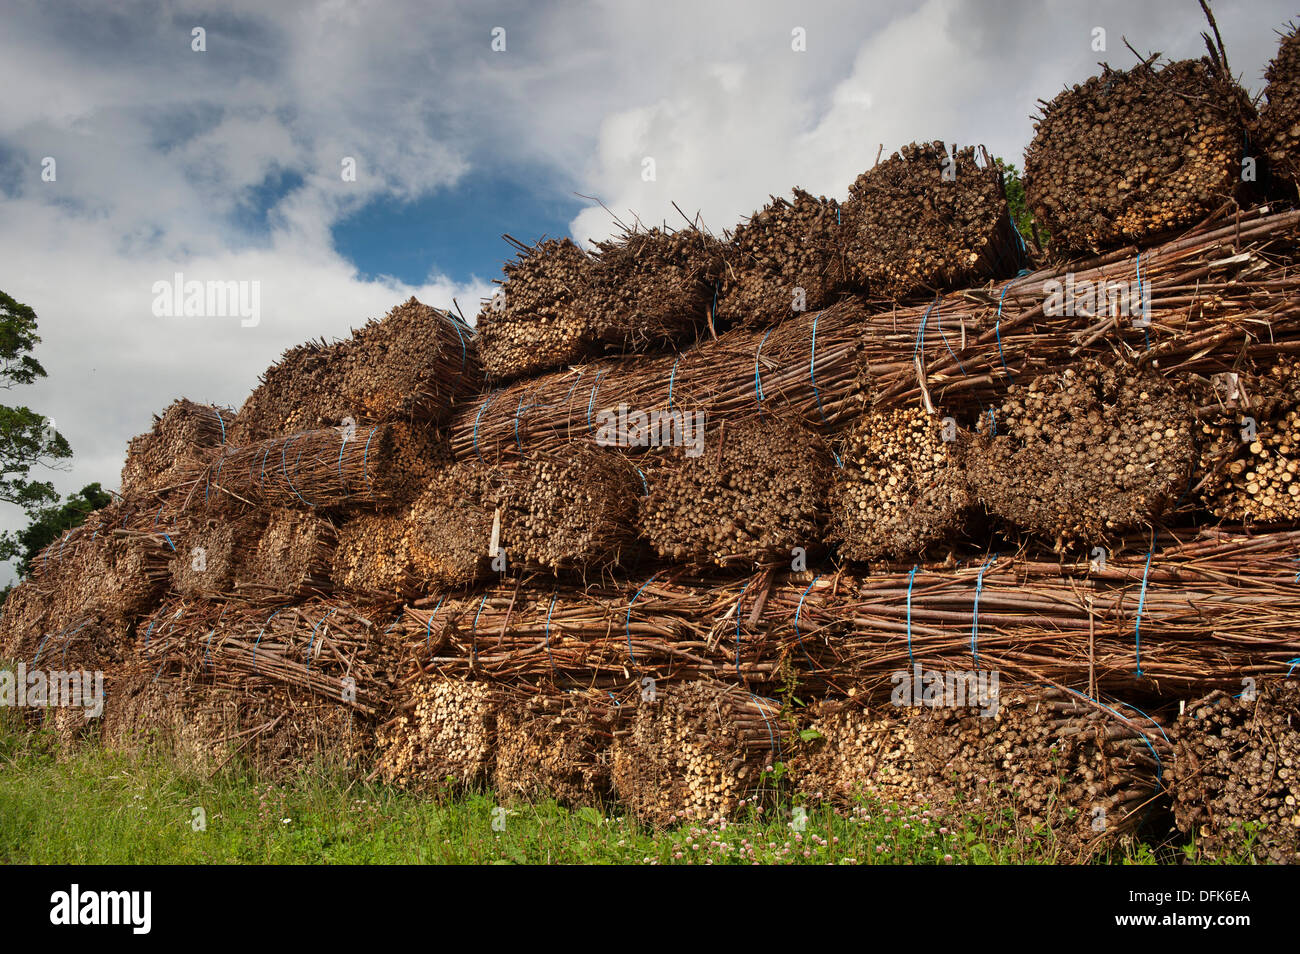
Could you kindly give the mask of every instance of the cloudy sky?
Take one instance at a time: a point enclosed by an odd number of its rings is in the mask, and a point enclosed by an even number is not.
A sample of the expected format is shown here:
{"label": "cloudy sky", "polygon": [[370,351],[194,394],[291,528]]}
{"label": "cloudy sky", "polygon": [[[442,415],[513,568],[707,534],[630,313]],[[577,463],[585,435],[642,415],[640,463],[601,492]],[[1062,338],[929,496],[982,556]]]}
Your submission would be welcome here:
{"label": "cloudy sky", "polygon": [[[1017,163],[1030,138],[1035,103],[1096,72],[1099,60],[1126,67],[1135,60],[1122,41],[1175,58],[1200,55],[1203,18],[1194,1],[1088,3],[1078,0],[896,3],[658,0],[654,3],[319,2],[0,2],[0,288],[38,312],[47,380],[7,396],[52,417],[77,452],[71,471],[54,475],[64,492],[94,480],[116,489],[126,442],[177,396],[238,407],[262,370],[287,347],[312,337],[335,337],[411,295],[473,314],[507,252],[503,231],[525,240],[567,234],[582,242],[612,233],[610,214],[582,196],[596,196],[622,218],[679,221],[673,202],[719,232],[795,184],[838,199],[878,153],[918,139],[981,144]],[[1253,94],[1292,9],[1282,2],[1220,2],[1214,6],[1233,69]],[[260,319],[157,316],[154,285],[180,272],[186,281],[260,282]],[[1097,27],[1105,30],[1106,52],[1092,50]],[[22,515],[7,511],[0,527],[18,526]],[[643,179],[646,158],[654,159],[655,180]]]}

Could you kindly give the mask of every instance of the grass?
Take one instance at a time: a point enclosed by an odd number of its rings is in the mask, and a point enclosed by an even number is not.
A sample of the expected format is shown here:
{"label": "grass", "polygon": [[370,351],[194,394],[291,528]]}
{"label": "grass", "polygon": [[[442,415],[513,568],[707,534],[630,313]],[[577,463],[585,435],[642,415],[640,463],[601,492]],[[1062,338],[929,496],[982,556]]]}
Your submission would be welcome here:
{"label": "grass", "polygon": [[[617,815],[588,808],[571,810],[551,801],[501,806],[491,793],[451,793],[419,796],[382,785],[363,783],[332,769],[306,767],[292,780],[273,785],[234,765],[210,779],[160,757],[130,758],[89,745],[59,754],[48,737],[16,728],[10,712],[0,712],[0,862],[36,864],[206,863],[401,864],[855,864],[951,864],[1054,863],[1060,856],[1050,835],[1018,830],[1010,815],[981,813],[978,805],[910,810],[868,799],[846,808],[793,806],[788,800],[750,807],[734,822],[687,822],[656,832]],[[1144,864],[1170,859],[1140,844],[1101,861]],[[796,808],[807,813],[801,830],[790,821]]]}

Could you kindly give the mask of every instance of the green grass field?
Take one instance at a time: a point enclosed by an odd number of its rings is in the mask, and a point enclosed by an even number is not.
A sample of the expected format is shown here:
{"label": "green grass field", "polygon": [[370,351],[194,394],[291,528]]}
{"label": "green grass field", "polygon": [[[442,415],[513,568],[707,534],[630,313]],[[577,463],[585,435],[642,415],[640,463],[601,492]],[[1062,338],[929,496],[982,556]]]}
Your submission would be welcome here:
{"label": "green grass field", "polygon": [[[210,779],[159,758],[130,759],[90,746],[59,754],[42,734],[16,730],[7,726],[0,733],[0,862],[92,864],[136,863],[347,863],[744,864],[947,864],[1054,863],[1059,856],[1050,836],[1017,830],[1010,818],[981,814],[977,805],[907,811],[868,800],[838,811],[824,806],[807,809],[802,831],[791,824],[793,806],[788,802],[748,808],[748,816],[730,823],[690,824],[655,832],[628,820],[590,808],[570,810],[553,802],[500,805],[491,792],[421,796],[353,780],[336,771],[304,769],[293,781],[272,786],[233,766]],[[1133,865],[1193,857],[1192,851],[1175,847],[1156,852],[1141,844],[1099,860]]]}

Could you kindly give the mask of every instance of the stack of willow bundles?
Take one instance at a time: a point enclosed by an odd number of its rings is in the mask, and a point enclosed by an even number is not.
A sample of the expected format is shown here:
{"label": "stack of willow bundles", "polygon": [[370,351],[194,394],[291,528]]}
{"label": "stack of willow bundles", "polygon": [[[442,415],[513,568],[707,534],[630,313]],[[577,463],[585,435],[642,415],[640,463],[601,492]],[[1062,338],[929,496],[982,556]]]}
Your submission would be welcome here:
{"label": "stack of willow bundles", "polygon": [[267,525],[267,514],[263,511],[248,509],[241,513],[233,511],[227,513],[212,515],[196,511],[187,514],[173,541],[178,545],[169,562],[172,592],[185,597],[213,597],[229,593],[234,589],[237,575]]}
{"label": "stack of willow bundles", "polygon": [[493,785],[499,796],[535,800],[549,797],[568,804],[602,804],[614,797],[609,752],[626,708],[601,690],[578,690],[571,692],[539,692],[525,697],[515,704],[502,707],[497,717]]}
{"label": "stack of willow bundles", "polygon": [[923,777],[944,778],[965,795],[977,794],[984,808],[1006,806],[1015,814],[1020,830],[1041,836],[1050,830],[1054,842],[1068,859],[1079,861],[1132,836],[1161,815],[1165,775],[1173,749],[1160,725],[1129,709],[1098,705],[1069,692],[1015,692],[1002,694],[995,716],[987,709],[936,706],[918,709],[908,723],[918,748],[917,768]]}
{"label": "stack of willow bundles", "polygon": [[592,333],[598,342],[620,353],[638,351],[692,341],[707,325],[721,271],[724,245],[702,229],[693,226],[677,231],[661,228],[625,230],[619,238],[596,243],[597,255],[591,271],[591,283],[587,298]]}
{"label": "stack of willow bundles", "polygon": [[871,316],[863,322],[865,358],[871,368],[871,398],[877,406],[941,405],[964,421],[1000,401],[1008,380],[1022,383],[1090,356],[1110,359],[1116,355],[1174,376],[1211,375],[1237,370],[1240,359],[1263,362],[1300,351],[1300,280],[1292,273],[1300,231],[1300,212],[1269,213],[1266,208],[1203,223],[1186,235],[1137,254],[1129,249],[1019,277],[1000,285],[957,292],[926,304],[898,308]]}
{"label": "stack of willow bundles", "polygon": [[983,164],[977,162],[973,146],[950,153],[942,142],[910,145],[856,178],[843,209],[849,270],[854,280],[875,294],[897,299],[924,289],[944,289],[1015,273],[1023,262],[1022,246],[1012,227],[1001,173],[982,150]]}
{"label": "stack of willow bundles", "polygon": [[839,466],[835,468],[829,493],[830,535],[843,557],[856,561],[871,561],[884,557],[903,557],[920,553],[932,545],[955,541],[964,524],[971,502],[962,458],[969,435],[958,430],[954,420],[926,414],[922,408],[868,411],[839,443]]}
{"label": "stack of willow bundles", "polygon": [[1292,27],[1282,37],[1278,52],[1265,71],[1267,104],[1260,110],[1257,131],[1258,140],[1268,158],[1271,172],[1275,178],[1289,184],[1289,194],[1295,196],[1297,178],[1300,174],[1295,157],[1300,144],[1300,34]]}
{"label": "stack of willow bundles", "polygon": [[773,686],[782,679],[785,654],[779,635],[760,622],[764,599],[761,575],[753,580],[679,582],[657,573],[645,581],[613,582],[561,588],[544,580],[504,581],[480,593],[458,598],[446,595],[421,599],[405,609],[397,631],[422,672],[452,677],[474,674],[497,683],[535,685],[543,681],[560,688],[595,688],[618,691],[641,686],[645,678],[660,683],[714,676]]}
{"label": "stack of willow bundles", "polygon": [[161,489],[187,478],[194,457],[202,450],[224,444],[235,415],[233,410],[179,399],[168,407],[161,416],[155,415],[151,431],[133,438],[129,443],[121,478],[122,495],[133,497]]}
{"label": "stack of willow bundles", "polygon": [[679,448],[664,452],[649,469],[650,492],[641,503],[640,518],[641,532],[661,558],[700,565],[746,565],[772,558],[788,558],[794,548],[812,549],[819,543],[831,468],[830,456],[819,437],[807,427],[769,414],[762,418],[714,426],[701,447]]}
{"label": "stack of willow bundles", "polygon": [[1224,56],[1211,45],[1210,56],[1153,67],[1151,59],[1127,71],[1104,68],[1102,74],[1064,91],[1044,107],[1025,157],[1025,190],[1030,207],[1060,250],[1098,250],[1144,239],[1192,223],[1232,199],[1241,176],[1246,123],[1253,117],[1248,95],[1232,80]]}
{"label": "stack of willow bundles", "polygon": [[787,764],[798,788],[807,797],[841,803],[855,803],[861,796],[870,794],[884,802],[910,805],[946,803],[952,794],[943,775],[924,779],[917,770],[918,750],[907,722],[908,710],[870,709],[853,700],[822,699],[811,706],[806,727],[801,733],[802,742]]}
{"label": "stack of willow bundles", "polygon": [[449,783],[464,787],[474,787],[489,781],[492,766],[498,714],[502,706],[502,694],[481,683],[437,677],[408,680],[398,714],[377,729],[378,762],[374,773],[388,782],[415,788],[437,788]]}
{"label": "stack of willow bundles", "polygon": [[199,481],[209,497],[224,494],[237,501],[263,507],[330,508],[344,506],[384,504],[407,499],[428,468],[430,458],[436,454],[432,433],[417,425],[398,423],[354,428],[336,427],[300,432],[281,438],[274,438],[243,447],[229,447],[208,466]]}
{"label": "stack of willow bundles", "polygon": [[[1202,433],[1207,436],[1197,473],[1202,477],[1197,486],[1203,505],[1218,518],[1267,524],[1300,520],[1300,362],[1284,358],[1263,374],[1220,377],[1217,402],[1202,413]],[[1247,424],[1254,421],[1253,431]]]}
{"label": "stack of willow bundles", "polygon": [[[867,369],[861,358],[861,334],[865,309],[857,302],[847,301],[821,312],[800,314],[766,332],[737,329],[673,356],[610,359],[517,383],[490,395],[454,415],[450,427],[450,447],[455,460],[489,462],[521,458],[526,451],[560,450],[571,442],[595,438],[603,420],[617,419],[621,406],[650,415],[697,413],[712,421],[756,417],[779,409],[819,425],[832,425],[857,412],[866,396]],[[627,446],[634,454],[649,443]]]}
{"label": "stack of willow bundles", "polygon": [[99,606],[89,605],[82,608],[59,630],[49,630],[40,634],[38,639],[27,643],[34,651],[16,654],[32,668],[37,667],[67,671],[78,670],[103,670],[128,658],[131,654],[132,636],[130,625],[121,616]]}
{"label": "stack of willow bundles", "polygon": [[1196,837],[1198,846],[1206,855],[1237,863],[1245,856],[1262,863],[1300,864],[1300,729],[1300,684],[1282,681],[1256,686],[1243,680],[1235,691],[1217,692],[1188,704],[1174,727],[1176,744],[1172,786],[1176,822],[1182,832]]}
{"label": "stack of willow bundles", "polygon": [[612,779],[621,802],[634,817],[650,825],[661,826],[686,818],[707,819],[728,817],[761,790],[764,770],[769,771],[791,746],[790,729],[775,702],[757,696],[739,687],[715,681],[697,681],[660,689],[653,700],[640,700],[628,730],[616,737],[612,752]]}
{"label": "stack of willow bundles", "polygon": [[337,531],[332,521],[314,513],[281,508],[267,513],[260,536],[245,555],[236,575],[236,590],[241,597],[260,600],[304,597],[328,592],[332,589],[331,574],[332,562],[338,539]]}
{"label": "stack of willow bundles", "polygon": [[497,383],[559,367],[581,360],[593,352],[588,306],[591,259],[569,239],[543,241],[530,248],[507,237],[518,251],[517,259],[504,265],[505,280],[500,291],[483,305],[477,320],[479,350],[488,382]]}
{"label": "stack of willow bundles", "polygon": [[730,325],[766,327],[797,311],[815,311],[829,306],[848,280],[840,238],[840,213],[836,201],[814,196],[796,186],[793,201],[774,197],[771,203],[735,229],[732,245],[738,258],[726,267],[717,304],[717,319]]}
{"label": "stack of willow bundles", "polygon": [[[635,545],[638,498],[644,487],[638,471],[623,455],[611,449],[581,445],[562,452],[529,454],[500,486],[501,540],[513,558],[554,571],[595,569],[618,563]],[[480,537],[480,552],[488,552]]]}
{"label": "stack of willow bundles", "polygon": [[967,463],[972,492],[994,513],[1007,522],[1054,541],[1059,551],[1075,541],[1093,545],[1158,519],[1188,491],[1197,456],[1189,392],[1151,370],[1135,370],[1120,363],[1084,362],[1077,367],[1033,379],[1027,386],[1013,385],[1001,407],[980,419],[978,436]]}
{"label": "stack of willow bundles", "polygon": [[289,350],[264,376],[238,413],[229,440],[244,446],[291,433],[355,422],[407,419],[439,422],[447,416],[460,398],[477,392],[484,379],[472,330],[449,313],[422,304],[413,298],[391,310],[383,320],[369,322],[348,339],[330,344],[315,341]]}
{"label": "stack of willow bundles", "polygon": [[842,694],[852,690],[869,700],[890,697],[892,676],[917,664],[953,671],[984,669],[999,671],[1003,679],[1078,689],[1095,698],[1098,689],[1127,694],[1195,693],[1241,685],[1241,679],[1284,675],[1300,650],[1300,589],[1295,584],[1295,561],[1300,531],[1256,536],[1214,533],[1152,553],[1077,564],[1041,561],[1027,557],[990,557],[954,568],[938,566],[868,575],[855,582],[831,576],[803,588],[783,586],[771,591],[764,613],[771,626],[800,614],[798,628],[786,637],[808,672],[803,680]]}
{"label": "stack of willow bundles", "polygon": [[387,639],[377,618],[346,605],[317,600],[276,608],[173,599],[163,604],[139,629],[143,633],[136,648],[135,662],[155,675],[193,670],[201,674],[206,684],[236,692],[268,688],[317,697],[369,717],[381,713],[388,707],[391,688],[397,683],[397,647]]}

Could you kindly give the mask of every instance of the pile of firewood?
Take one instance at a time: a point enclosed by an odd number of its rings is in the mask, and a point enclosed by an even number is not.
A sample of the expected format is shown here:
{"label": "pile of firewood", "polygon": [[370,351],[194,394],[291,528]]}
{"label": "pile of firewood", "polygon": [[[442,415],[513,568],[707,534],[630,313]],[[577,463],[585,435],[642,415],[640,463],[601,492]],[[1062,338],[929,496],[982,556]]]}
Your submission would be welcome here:
{"label": "pile of firewood", "polygon": [[733,258],[725,268],[715,314],[719,320],[732,326],[765,327],[797,312],[815,311],[829,306],[848,280],[840,236],[842,227],[839,205],[833,200],[814,196],[796,186],[793,201],[773,197],[771,203],[736,228],[732,238]]}
{"label": "pile of firewood", "polygon": [[691,448],[675,448],[654,460],[647,468],[649,491],[641,506],[641,531],[661,558],[689,564],[725,566],[754,563],[775,557],[788,557],[794,548],[812,549],[819,543],[830,471],[829,454],[814,433],[800,425],[771,416],[716,428],[697,456],[690,456]]}
{"label": "pile of firewood", "polygon": [[268,370],[236,416],[227,442],[241,447],[302,431],[403,419],[435,422],[443,420],[461,398],[476,393],[483,384],[483,373],[472,328],[450,313],[427,306],[413,298],[391,310],[384,319],[369,322],[347,339],[330,344],[314,342],[289,350],[277,365]]}
{"label": "pile of firewood", "polygon": [[884,557],[900,558],[920,553],[932,545],[954,541],[962,529],[971,502],[963,461],[964,447],[970,435],[958,429],[955,419],[927,415],[922,408],[867,411],[838,444],[838,463],[829,492],[830,538],[838,544],[840,555],[852,561],[871,561]]}
{"label": "pile of firewood", "polygon": [[1103,69],[1102,74],[1064,91],[1044,106],[1025,158],[1025,190],[1033,213],[1051,235],[1053,247],[1063,250],[1099,250],[1142,240],[1193,223],[1232,198],[1241,180],[1246,125],[1254,118],[1248,97],[1232,78],[1222,51],[1207,38],[1210,54],[1199,60],[1182,60],[1157,68],[1154,56],[1130,70]]}
{"label": "pile of firewood", "polygon": [[1188,704],[1174,727],[1176,746],[1172,784],[1176,821],[1183,833],[1196,836],[1198,845],[1211,856],[1231,861],[1249,857],[1275,864],[1300,864],[1300,795],[1296,781],[1300,768],[1300,685],[1290,682],[1255,683],[1254,679],[1243,679],[1235,696],[1221,690]]}
{"label": "pile of firewood", "polygon": [[727,817],[758,790],[763,776],[791,748],[790,727],[780,720],[780,705],[736,686],[711,680],[677,684],[639,701],[629,729],[616,737],[611,753],[613,781],[620,800],[634,816],[648,824],[662,826],[677,820]]}
{"label": "pile of firewood", "polygon": [[1188,392],[1155,373],[1132,370],[1116,363],[1087,362],[1056,374],[1036,378],[1026,386],[1012,385],[1002,406],[979,419],[978,438],[967,461],[971,490],[988,509],[1010,524],[1035,532],[1054,542],[1058,550],[1075,541],[1098,545],[1123,532],[1149,525],[1186,493],[1197,457]]}
{"label": "pile of firewood", "polygon": [[490,688],[481,683],[435,677],[415,681],[410,684],[408,697],[395,717],[379,729],[376,737],[379,753],[375,773],[388,782],[399,782],[418,787],[437,787],[451,782],[462,786],[482,784],[489,779],[500,703]]}
{"label": "pile of firewood", "polygon": [[614,796],[609,754],[615,733],[624,719],[625,709],[600,690],[576,691],[563,693],[551,692],[529,695],[515,704],[503,706],[497,716],[492,780],[495,790],[504,798],[516,797],[531,800],[549,797],[568,804],[602,803]]}
{"label": "pile of firewood", "polygon": [[1199,465],[1197,490],[1206,509],[1223,519],[1271,524],[1300,520],[1300,362],[1293,359],[1282,359],[1265,374],[1221,375],[1213,392],[1213,402],[1201,414],[1203,443]]}
{"label": "pile of firewood", "polygon": [[723,244],[696,226],[674,231],[664,228],[631,228],[615,239],[598,242],[588,302],[592,333],[599,342],[621,353],[692,342],[707,325],[720,276]]}
{"label": "pile of firewood", "polygon": [[1023,250],[1012,226],[1001,173],[982,150],[983,164],[977,161],[973,146],[952,152],[939,141],[910,145],[861,175],[852,185],[844,207],[847,258],[852,278],[875,294],[897,299],[919,291],[955,287],[992,278],[1014,275],[1024,262]]}
{"label": "pile of firewood", "polygon": [[185,479],[194,465],[193,455],[206,449],[226,444],[227,430],[233,426],[235,415],[231,410],[180,399],[174,402],[160,415],[155,415],[152,430],[132,439],[128,446],[126,460],[122,470],[121,489],[123,495],[134,496],[162,489]]}
{"label": "pile of firewood", "polygon": [[1265,71],[1266,86],[1264,92],[1267,102],[1259,113],[1256,137],[1269,161],[1271,173],[1275,179],[1288,183],[1290,195],[1294,197],[1300,173],[1296,158],[1297,150],[1300,146],[1300,35],[1293,26],[1283,35],[1278,52]]}
{"label": "pile of firewood", "polygon": [[517,257],[504,265],[505,280],[498,283],[503,287],[481,307],[477,322],[478,349],[488,380],[494,384],[566,365],[593,353],[588,302],[592,260],[569,239],[543,241],[530,247],[508,238],[517,250]]}

